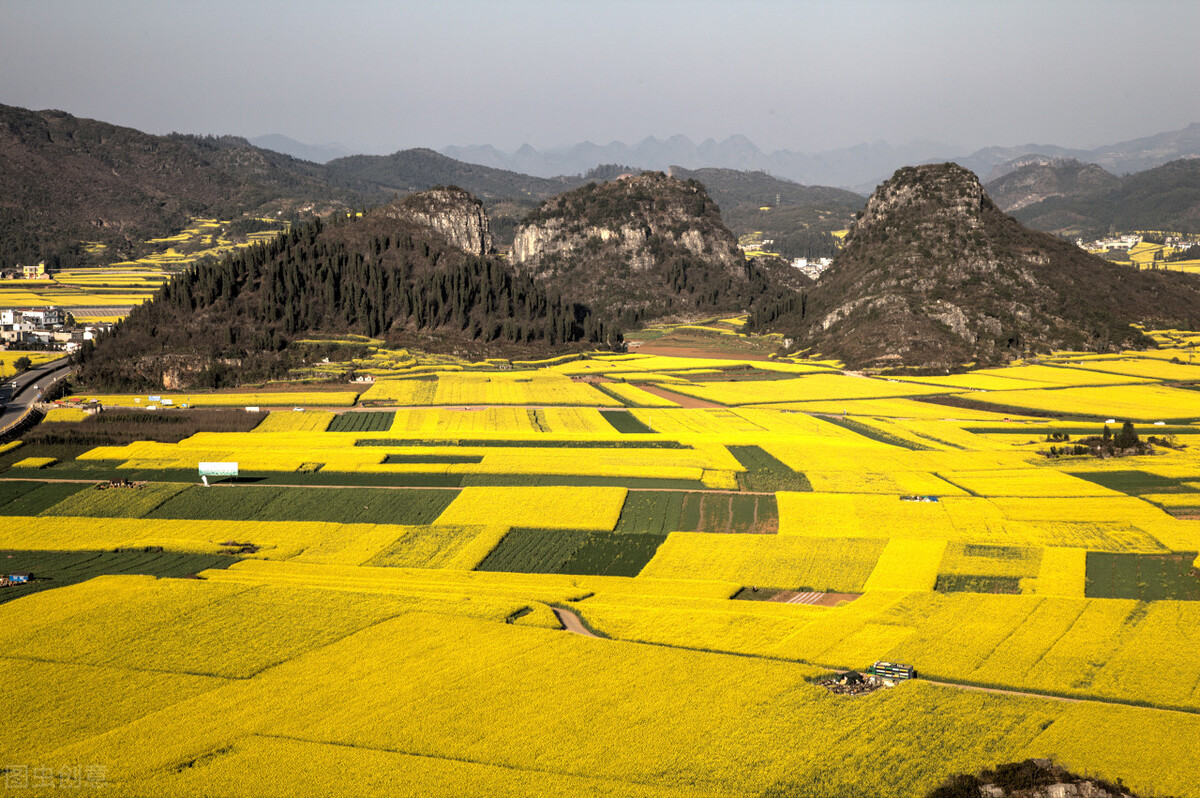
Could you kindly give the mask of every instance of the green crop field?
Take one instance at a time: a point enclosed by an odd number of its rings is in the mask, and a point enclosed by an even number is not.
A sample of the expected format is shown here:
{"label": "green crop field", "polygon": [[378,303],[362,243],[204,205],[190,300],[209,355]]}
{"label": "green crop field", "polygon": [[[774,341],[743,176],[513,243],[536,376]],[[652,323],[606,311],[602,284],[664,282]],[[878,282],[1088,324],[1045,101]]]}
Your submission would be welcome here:
{"label": "green crop field", "polygon": [[1013,594],[1020,594],[1019,577],[976,575],[943,574],[938,576],[935,586],[935,591],[948,593],[955,592]]}
{"label": "green crop field", "polygon": [[384,411],[374,411],[372,412],[353,412],[341,413],[334,416],[327,429],[330,432],[381,432],[390,430],[396,413]]}
{"label": "green crop field", "polygon": [[[1111,489],[1134,495],[1178,493],[1200,493],[1198,489],[1190,485],[1183,479],[1166,477],[1138,470],[1112,470],[1114,471],[1079,472],[1075,475]],[[1198,473],[1193,482],[1200,481],[1200,473]]]}
{"label": "green crop field", "polygon": [[583,543],[575,549],[559,572],[565,574],[634,577],[638,575],[666,539],[666,535],[643,534],[639,535],[625,535],[592,531]]}
{"label": "green crop field", "polygon": [[39,515],[59,503],[78,493],[92,488],[91,484],[23,481],[2,481],[0,485],[0,514],[11,516],[26,516]]}
{"label": "green crop field", "polygon": [[514,528],[503,538],[498,546],[477,566],[477,570],[531,573],[619,576],[632,577],[638,574],[666,539],[666,535],[644,534],[634,535],[588,531],[552,529]]}
{"label": "green crop field", "polygon": [[668,490],[702,490],[707,487],[698,480],[675,479],[646,477],[611,477],[601,476],[541,474],[470,474],[462,476],[462,487],[488,485],[518,487],[541,486],[613,486],[641,490],[663,489]]}
{"label": "green crop field", "polygon": [[477,566],[477,570],[529,573],[560,573],[577,549],[581,547],[590,536],[591,532],[575,530],[514,528],[510,530],[497,547]]}
{"label": "green crop field", "polygon": [[103,575],[128,574],[145,575],[163,578],[184,578],[207,570],[225,568],[237,561],[235,557],[223,555],[203,555],[165,552],[158,548],[150,550],[93,551],[68,552],[54,551],[0,551],[3,573],[27,572],[33,575],[32,581],[26,584],[0,589],[0,603],[12,601],[37,592],[72,585]]}
{"label": "green crop field", "polygon": [[738,474],[738,481],[744,491],[774,491],[778,490],[797,491],[812,491],[812,486],[804,474],[794,471],[782,462],[757,446],[738,446],[732,445],[727,447],[732,455],[748,470]]}
{"label": "green crop field", "polygon": [[458,493],[452,490],[382,490],[367,488],[297,488],[262,486],[205,487],[193,486],[164,502],[147,514],[146,518],[210,520],[246,520],[317,521],[345,523],[429,524],[447,507]]}
{"label": "green crop field", "polygon": [[165,502],[192,486],[170,482],[139,485],[135,487],[108,487],[107,483],[101,483],[89,489],[76,491],[61,501],[43,511],[44,516],[79,516],[101,518],[117,517],[138,518],[145,517]]}
{"label": "green crop field", "polygon": [[614,429],[624,434],[631,434],[654,433],[653,429],[636,418],[629,411],[602,411],[601,415]]}
{"label": "green crop field", "polygon": [[1087,578],[1086,595],[1090,598],[1136,599],[1142,601],[1178,600],[1187,601],[1200,601],[1200,580],[1191,566],[1196,557],[1194,552],[1158,555],[1098,552],[1089,552],[1087,556]]}
{"label": "green crop field", "polygon": [[383,462],[387,464],[476,464],[482,461],[483,455],[449,455],[427,454],[388,454]]}
{"label": "green crop field", "polygon": [[629,493],[616,532],[663,535],[672,531],[691,531],[721,533],[770,533],[778,530],[778,511],[774,495],[745,495],[671,491],[638,491]]}

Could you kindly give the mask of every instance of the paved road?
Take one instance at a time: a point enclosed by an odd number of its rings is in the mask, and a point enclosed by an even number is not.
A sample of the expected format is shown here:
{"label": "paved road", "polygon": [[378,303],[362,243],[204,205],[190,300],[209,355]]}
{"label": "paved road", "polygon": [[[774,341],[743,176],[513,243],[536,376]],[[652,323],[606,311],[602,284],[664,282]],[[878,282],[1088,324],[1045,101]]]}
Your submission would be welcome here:
{"label": "paved road", "polygon": [[[19,418],[29,406],[38,400],[42,391],[53,379],[70,370],[71,366],[68,357],[57,360],[31,369],[12,379],[5,380],[0,391],[0,397],[7,400],[0,412],[0,429],[4,429]],[[15,389],[7,387],[15,384]]]}

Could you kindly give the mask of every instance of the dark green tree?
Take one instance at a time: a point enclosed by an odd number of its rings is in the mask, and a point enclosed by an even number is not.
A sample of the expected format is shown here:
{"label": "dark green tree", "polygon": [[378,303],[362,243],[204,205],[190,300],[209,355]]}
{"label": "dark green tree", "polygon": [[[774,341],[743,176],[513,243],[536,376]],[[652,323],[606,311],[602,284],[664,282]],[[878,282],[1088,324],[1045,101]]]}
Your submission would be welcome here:
{"label": "dark green tree", "polygon": [[1117,448],[1123,449],[1127,449],[1135,447],[1139,445],[1140,441],[1139,437],[1130,421],[1125,421],[1120,431],[1115,436],[1114,443]]}

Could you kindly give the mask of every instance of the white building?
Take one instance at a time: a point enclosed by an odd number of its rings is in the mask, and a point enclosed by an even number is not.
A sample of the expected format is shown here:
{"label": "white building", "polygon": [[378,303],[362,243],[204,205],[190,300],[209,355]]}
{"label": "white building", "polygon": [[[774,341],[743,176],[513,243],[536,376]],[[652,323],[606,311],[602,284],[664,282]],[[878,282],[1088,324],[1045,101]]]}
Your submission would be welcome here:
{"label": "white building", "polygon": [[25,324],[32,325],[33,328],[45,328],[63,325],[67,319],[61,308],[53,307],[43,308],[8,308],[0,309],[0,326],[12,328]]}
{"label": "white building", "polygon": [[832,258],[820,258],[811,260],[807,258],[794,258],[790,265],[799,270],[807,276],[815,280],[832,264]]}

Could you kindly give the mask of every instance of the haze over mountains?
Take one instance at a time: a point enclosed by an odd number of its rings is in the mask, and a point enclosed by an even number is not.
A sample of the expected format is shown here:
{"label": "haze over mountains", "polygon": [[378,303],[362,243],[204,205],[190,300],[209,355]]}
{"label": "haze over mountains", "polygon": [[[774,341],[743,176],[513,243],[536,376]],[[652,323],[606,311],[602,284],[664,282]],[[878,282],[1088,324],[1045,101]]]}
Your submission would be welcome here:
{"label": "haze over mountains", "polygon": [[[1200,122],[1184,128],[1089,149],[1046,144],[986,147],[973,151],[950,143],[917,140],[900,146],[880,141],[809,153],[783,149],[766,152],[744,135],[733,135],[720,141],[710,138],[698,143],[682,133],[662,140],[651,135],[634,144],[618,141],[602,145],[587,141],[572,145],[538,149],[527,144],[514,151],[504,151],[491,145],[445,146],[436,151],[455,160],[544,178],[582,174],[602,163],[618,163],[649,170],[665,170],[675,165],[686,169],[717,168],[766,172],[795,182],[848,188],[865,196],[899,166],[952,160],[976,172],[987,183],[1011,171],[1010,162],[1030,156],[1077,160],[1098,165],[1117,175],[1142,171],[1179,158],[1200,157]],[[321,164],[354,154],[344,145],[330,144],[310,145],[277,133],[248,139],[253,145]]]}
{"label": "haze over mountains", "polygon": [[758,170],[801,183],[845,187],[866,195],[899,166],[953,160],[989,180],[995,167],[1022,156],[1038,154],[1095,163],[1116,174],[1141,171],[1179,158],[1200,157],[1200,122],[1180,130],[1158,134],[1087,150],[1048,145],[991,146],[971,152],[951,144],[923,141],[895,146],[882,141],[813,153],[803,153],[784,149],[766,153],[744,136],[736,135],[719,142],[709,138],[698,145],[683,134],[661,140],[651,136],[632,146],[618,141],[602,146],[590,142],[539,151],[527,145],[509,154],[490,146],[444,147],[439,151],[458,160],[544,176],[580,173],[599,163],[622,163],[645,169],[721,167],[742,170]]}

